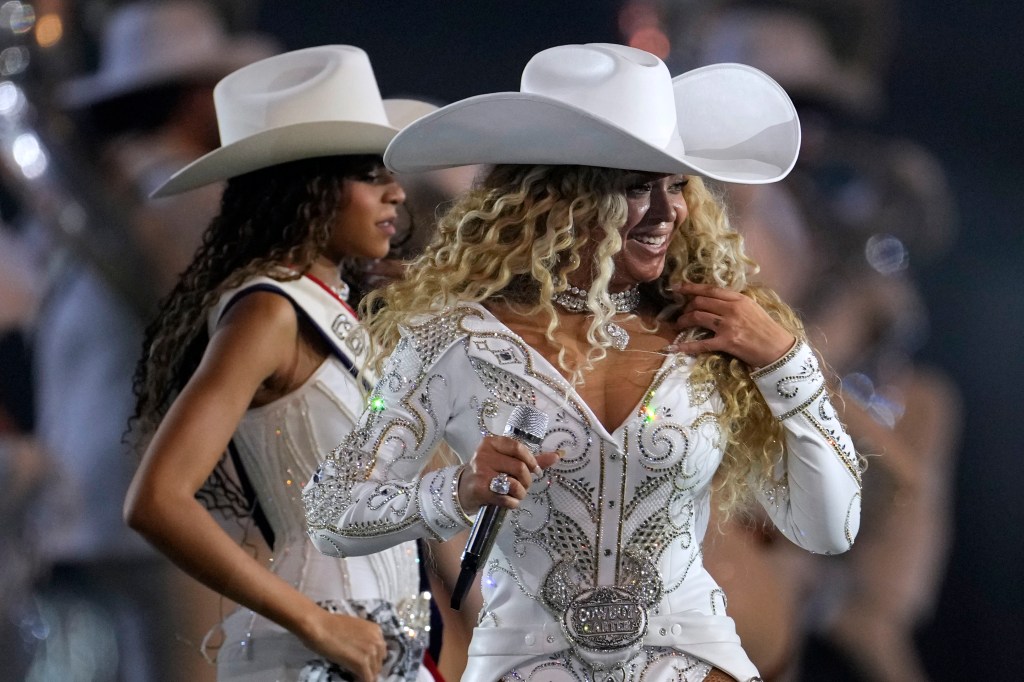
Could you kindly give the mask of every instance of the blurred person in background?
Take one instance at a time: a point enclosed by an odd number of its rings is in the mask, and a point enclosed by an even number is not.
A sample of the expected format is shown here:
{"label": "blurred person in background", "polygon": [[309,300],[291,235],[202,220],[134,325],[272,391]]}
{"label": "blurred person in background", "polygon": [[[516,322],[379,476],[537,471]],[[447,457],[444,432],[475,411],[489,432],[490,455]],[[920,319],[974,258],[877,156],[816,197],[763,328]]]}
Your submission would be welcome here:
{"label": "blurred person in background", "polygon": [[[332,45],[293,51],[260,61],[226,76],[214,90],[222,145],[179,171],[157,190],[164,197],[227,179],[220,212],[209,225],[200,248],[147,331],[147,353],[137,368],[137,434],[146,446],[143,461],[124,504],[127,522],[193,577],[241,605],[222,624],[224,640],[217,654],[218,680],[311,680],[407,681],[432,679],[422,662],[427,643],[428,599],[420,593],[417,546],[410,542],[373,555],[335,559],[317,553],[307,540],[299,492],[317,464],[317,455],[347,436],[375,378],[366,363],[371,341],[348,303],[355,275],[347,266],[353,261],[386,257],[405,193],[380,156],[403,124],[433,108],[411,100],[382,100],[367,54],[352,46]],[[219,526],[210,510],[226,510],[254,518],[273,553],[265,563],[254,558]]]}
{"label": "blurred person in background", "polygon": [[816,257],[829,274],[828,281],[817,279],[804,301],[811,337],[818,339],[844,398],[843,418],[862,451],[876,454],[864,481],[864,540],[846,558],[826,568],[814,626],[818,634],[803,658],[804,679],[864,680],[874,682],[923,682],[929,678],[916,649],[915,632],[932,616],[952,540],[952,475],[963,420],[959,392],[946,373],[914,358],[927,336],[927,313],[909,265],[911,254],[923,261],[945,243],[952,226],[951,192],[931,154],[906,141],[879,138],[855,129],[831,129],[820,148],[809,154],[794,176],[794,184],[815,232]]}
{"label": "blurred person in background", "polygon": [[[719,581],[726,596],[730,615],[736,620],[738,634],[767,682],[789,680],[802,641],[803,617],[801,606],[814,584],[813,557],[795,547],[776,532],[767,518],[756,510],[724,519],[714,508],[703,550],[705,563]],[[784,181],[771,185],[729,187],[728,191],[734,228],[742,235],[747,252],[759,268],[752,280],[770,287],[798,308],[817,262],[812,256],[803,216]],[[841,401],[837,401],[836,410],[842,411]]]}
{"label": "blurred person in background", "polygon": [[0,676],[11,679],[23,679],[33,650],[33,629],[38,623],[32,601],[32,585],[45,567],[38,557],[38,540],[29,530],[30,511],[33,503],[45,486],[48,468],[46,460],[34,437],[35,417],[32,403],[31,358],[28,336],[36,313],[43,280],[42,273],[34,265],[39,258],[22,222],[26,218],[21,203],[8,191],[6,175],[0,174],[0,261],[0,484],[4,492],[0,504],[0,672]]}
{"label": "blurred person in background", "polygon": [[[198,654],[191,667],[179,638],[188,639],[197,652],[200,635],[192,614],[217,608],[208,591],[183,591],[181,574],[123,525],[120,506],[138,459],[123,439],[132,410],[132,372],[140,352],[147,317],[200,242],[200,229],[214,213],[220,188],[179,201],[149,202],[148,193],[175,170],[217,144],[211,89],[219,77],[273,50],[264,39],[230,38],[212,8],[195,1],[127,3],[113,10],[103,28],[98,71],[66,82],[56,91],[55,101],[69,112],[84,161],[74,171],[93,179],[91,189],[103,196],[78,198],[85,207],[100,202],[117,207],[120,253],[63,248],[55,243],[47,269],[52,275],[32,334],[38,439],[50,460],[50,484],[31,521],[44,557],[53,566],[38,592],[43,636],[27,678],[33,680],[164,680],[201,679]],[[146,276],[123,288],[112,276],[130,265],[122,261],[131,260]]]}
{"label": "blurred person in background", "polygon": [[[697,64],[736,59],[763,68],[792,93],[805,131],[800,160],[786,184],[733,190],[737,225],[761,270],[761,280],[779,290],[801,310],[843,400],[837,405],[860,451],[876,454],[864,478],[864,522],[858,544],[839,562],[818,565],[795,557],[757,522],[726,525],[723,536],[709,539],[706,560],[736,577],[725,587],[745,643],[759,642],[775,679],[903,681],[922,682],[928,678],[915,648],[914,635],[934,607],[950,541],[951,475],[961,422],[958,392],[946,375],[913,359],[927,332],[927,318],[909,267],[909,256],[932,258],[949,243],[954,221],[949,188],[932,155],[909,142],[870,134],[869,121],[882,105],[878,76],[892,28],[878,4],[852,2],[824,8],[801,2],[758,3],[710,2],[689,42]],[[779,569],[762,573],[772,579],[770,590],[751,573],[735,570],[756,555]],[[790,619],[809,600],[812,605],[802,619]],[[801,656],[805,627],[815,633]]]}
{"label": "blurred person in background", "polygon": [[8,189],[5,175],[0,171],[0,373],[0,434],[29,434],[33,432],[35,419],[31,396],[30,350],[28,339],[37,311],[44,280],[43,274],[36,265],[39,258],[38,248],[22,221],[25,217],[22,204]]}

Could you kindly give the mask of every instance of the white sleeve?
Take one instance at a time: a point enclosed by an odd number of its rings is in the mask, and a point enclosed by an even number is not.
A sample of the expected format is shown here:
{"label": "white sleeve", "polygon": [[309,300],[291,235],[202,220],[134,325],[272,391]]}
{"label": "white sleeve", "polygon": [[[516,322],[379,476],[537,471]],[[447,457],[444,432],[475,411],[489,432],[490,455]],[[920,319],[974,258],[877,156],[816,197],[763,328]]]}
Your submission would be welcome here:
{"label": "white sleeve", "polygon": [[334,556],[369,554],[416,538],[446,539],[472,525],[457,501],[458,465],[423,473],[465,387],[452,385],[462,379],[475,379],[462,342],[454,340],[425,349],[416,337],[404,336],[388,361],[355,430],[323,462],[304,489],[303,496],[309,537],[321,552]]}
{"label": "white sleeve", "polygon": [[799,340],[788,353],[777,361],[751,375],[785,434],[785,452],[781,470],[776,473],[779,484],[759,491],[759,499],[777,527],[794,543],[812,552],[830,554],[845,552],[852,546],[859,527],[861,496],[860,464],[851,439],[840,422],[833,406],[815,354],[805,342]]}

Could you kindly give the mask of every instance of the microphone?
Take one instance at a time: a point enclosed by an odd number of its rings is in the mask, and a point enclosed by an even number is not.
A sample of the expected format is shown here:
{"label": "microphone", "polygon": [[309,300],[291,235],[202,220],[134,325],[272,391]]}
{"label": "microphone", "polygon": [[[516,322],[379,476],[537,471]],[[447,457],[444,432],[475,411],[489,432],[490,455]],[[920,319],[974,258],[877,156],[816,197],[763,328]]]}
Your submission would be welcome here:
{"label": "microphone", "polygon": [[[505,516],[507,508],[495,505],[485,505],[480,510],[474,523],[461,559],[461,570],[451,597],[451,608],[458,610],[463,598],[481,566],[489,554]],[[504,429],[504,436],[509,437],[525,445],[533,454],[537,454],[547,430],[548,416],[534,407],[526,405],[518,405],[513,410]]]}

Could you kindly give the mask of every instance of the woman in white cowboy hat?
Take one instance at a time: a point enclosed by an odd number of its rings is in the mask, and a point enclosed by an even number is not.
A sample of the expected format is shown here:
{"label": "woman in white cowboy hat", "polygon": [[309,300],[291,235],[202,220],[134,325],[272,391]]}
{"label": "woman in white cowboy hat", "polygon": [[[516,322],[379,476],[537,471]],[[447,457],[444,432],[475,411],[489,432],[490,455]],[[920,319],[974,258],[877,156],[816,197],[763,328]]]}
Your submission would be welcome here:
{"label": "woman in white cowboy hat", "polygon": [[[366,368],[367,337],[346,298],[342,261],[351,258],[379,259],[387,254],[404,191],[382,162],[381,152],[403,124],[431,107],[415,101],[382,101],[367,55],[359,48],[336,45],[299,50],[259,61],[225,77],[214,90],[222,146],[174,174],[156,193],[163,196],[227,179],[221,211],[208,228],[202,245],[148,331],[145,355],[136,372],[136,432],[149,443],[125,504],[127,522],[195,578],[242,606],[223,622],[224,642],[218,652],[218,680],[410,680],[431,678],[420,665],[426,643],[424,602],[419,594],[416,545],[409,542],[368,557],[334,560],[312,552],[306,539],[298,488],[316,465],[314,453],[341,440],[353,425],[374,375]],[[273,549],[269,564],[260,563],[223,531],[206,507],[250,514]]]}
{"label": "woman in white cowboy hat", "polygon": [[[450,537],[473,523],[468,516],[487,504],[509,509],[489,559],[481,563],[483,604],[463,680],[749,680],[758,678],[725,613],[725,597],[700,562],[712,487],[728,505],[756,499],[790,540],[817,553],[843,552],[851,545],[859,520],[859,461],[829,402],[822,375],[794,314],[771,293],[746,282],[752,266],[703,176],[727,182],[764,183],[783,178],[796,160],[800,128],[788,96],[763,73],[741,65],[720,63],[672,78],[655,56],[623,45],[558,46],[535,55],[523,73],[521,92],[482,95],[444,107],[401,132],[384,157],[393,171],[475,163],[497,164],[442,220],[437,237],[403,280],[385,290],[369,327],[392,352],[358,428],[326,459],[303,493],[311,539],[323,552],[344,555],[375,551],[415,537]],[[528,406],[541,413],[534,449],[502,434]],[[428,455],[442,437],[465,463],[423,473]]]}
{"label": "woman in white cowboy hat", "polygon": [[[102,188],[123,207],[121,223],[133,230],[121,251],[137,245],[151,282],[137,283],[133,298],[152,310],[159,298],[168,291],[199,245],[200,231],[219,208],[220,186],[211,185],[187,197],[150,201],[148,195],[173,172],[218,146],[217,123],[211,91],[221,78],[246,65],[280,52],[274,42],[258,34],[228,34],[210,4],[194,0],[148,0],[124,5],[112,11],[101,38],[99,67],[95,72],[66,81],[56,90],[57,102],[72,115],[83,151],[102,180]],[[116,271],[125,267],[115,261],[104,269]]]}

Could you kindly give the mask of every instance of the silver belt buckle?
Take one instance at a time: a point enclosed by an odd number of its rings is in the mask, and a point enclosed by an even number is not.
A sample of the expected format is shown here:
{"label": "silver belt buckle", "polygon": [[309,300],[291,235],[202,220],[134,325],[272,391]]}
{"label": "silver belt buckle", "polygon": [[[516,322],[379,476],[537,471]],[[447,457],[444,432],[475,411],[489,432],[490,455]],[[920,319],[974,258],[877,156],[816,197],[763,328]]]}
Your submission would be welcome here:
{"label": "silver belt buckle", "polygon": [[567,638],[578,646],[577,653],[596,669],[604,669],[620,665],[639,653],[648,627],[648,614],[646,605],[630,592],[617,587],[601,586],[578,593],[562,613],[562,625]]}

